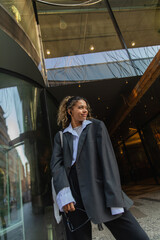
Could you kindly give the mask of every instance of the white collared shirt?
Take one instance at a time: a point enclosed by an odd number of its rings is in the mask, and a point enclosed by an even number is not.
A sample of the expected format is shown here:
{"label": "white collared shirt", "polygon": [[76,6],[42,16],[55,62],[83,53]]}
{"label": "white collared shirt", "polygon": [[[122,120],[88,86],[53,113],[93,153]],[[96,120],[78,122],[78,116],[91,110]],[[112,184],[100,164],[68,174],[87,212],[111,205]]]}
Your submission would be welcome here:
{"label": "white collared shirt", "polygon": [[[70,165],[73,165],[76,161],[78,146],[79,138],[82,132],[88,124],[91,124],[92,122],[88,120],[84,120],[82,123],[81,127],[78,133],[80,134],[77,134],[77,131],[73,129],[71,123],[69,125],[66,129],[64,129],[63,133],[68,132],[72,134],[73,136],[73,153],[72,164]],[[70,187],[65,187],[57,194],[57,198],[56,198],[58,206],[61,212],[62,210],[63,212],[63,206],[64,206],[69,203],[73,202],[74,204],[76,203],[74,198],[73,197],[71,192]],[[122,208],[112,207],[111,210],[112,215],[113,215],[125,212],[124,211],[124,209]]]}
{"label": "white collared shirt", "polygon": [[70,124],[66,129],[64,129],[63,133],[68,132],[72,134],[73,136],[73,153],[72,164],[70,165],[73,165],[76,161],[78,146],[79,138],[81,133],[85,128],[87,125],[92,123],[92,122],[88,120],[84,120],[82,123],[80,130],[79,135],[77,134],[76,130],[73,129],[71,123]]}
{"label": "white collared shirt", "polygon": [[[62,210],[63,212],[63,206],[64,206],[69,203],[72,202],[76,203],[73,197],[71,192],[70,187],[65,187],[57,194],[57,198],[56,198],[58,206],[61,212]],[[72,134],[73,136],[73,152],[72,165],[74,164],[76,160],[78,147],[78,143],[80,135],[77,134],[76,130],[73,129],[71,123],[70,123],[68,127],[65,129],[64,129],[63,133],[68,132]],[[92,123],[92,122],[88,120],[84,120],[82,123],[82,128],[81,126],[80,134],[87,125]]]}

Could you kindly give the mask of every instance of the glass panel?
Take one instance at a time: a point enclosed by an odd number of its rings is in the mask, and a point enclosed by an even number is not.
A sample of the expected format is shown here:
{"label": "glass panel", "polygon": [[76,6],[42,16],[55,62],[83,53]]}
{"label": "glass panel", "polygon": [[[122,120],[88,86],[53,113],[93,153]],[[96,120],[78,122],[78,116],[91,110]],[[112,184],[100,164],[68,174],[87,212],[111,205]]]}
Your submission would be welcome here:
{"label": "glass panel", "polygon": [[160,13],[159,2],[158,0],[152,1],[154,0],[126,1],[125,0],[119,1],[115,0],[113,1],[109,1],[119,26],[123,36],[128,48],[137,47],[152,46],[159,45],[160,41],[159,26],[159,22],[160,18],[159,17]]}
{"label": "glass panel", "polygon": [[115,152],[118,164],[120,174],[121,178],[121,183],[124,184],[129,184],[132,180],[133,182],[131,171],[131,166],[128,158],[126,153],[124,143],[123,145],[120,141],[118,144],[119,144],[118,147],[115,148]]}
{"label": "glass panel", "polygon": [[[9,75],[0,73],[0,81],[1,85],[0,92],[0,239],[4,240],[42,240],[46,239],[51,240],[55,239],[58,230],[55,230],[55,221],[53,218],[53,206],[51,190],[51,178],[49,165],[51,156],[51,144],[48,131],[47,118],[45,111],[44,95],[42,90],[22,80]],[[63,236],[58,239],[61,240]],[[52,104],[55,108],[54,103]]]}
{"label": "glass panel", "polygon": [[154,173],[157,177],[159,176],[160,168],[160,163],[159,159],[160,153],[160,142],[159,138],[160,122],[160,116],[157,116],[155,119],[148,124],[143,127],[143,134],[145,143],[147,147],[148,154],[150,158],[151,163],[153,166]]}
{"label": "glass panel", "polygon": [[16,149],[12,149],[7,147],[8,146],[1,146],[0,152],[1,156],[0,173],[0,193],[1,191],[0,200],[0,236],[3,236],[5,240],[6,239],[14,239],[14,232],[16,232],[16,236],[18,236],[18,239],[24,239],[24,226],[22,206],[22,198],[21,193],[22,195],[21,186],[21,182],[24,181],[23,176],[21,171],[23,168],[22,169],[22,164],[20,160],[20,158]]}
{"label": "glass panel", "polygon": [[160,40],[159,27],[160,17],[159,19],[160,13],[159,2],[158,0],[152,1],[153,0],[127,1],[124,0],[120,1],[115,0],[110,2],[110,4],[115,17],[125,42],[128,48],[136,70],[137,74],[143,75],[146,69],[160,48]]}
{"label": "glass panel", "polygon": [[104,7],[102,12],[95,11],[95,9],[93,13],[90,12],[86,13],[87,9],[84,9],[84,11],[76,10],[75,13],[69,13],[63,9],[60,13],[55,11],[53,15],[49,11],[39,12],[39,19],[41,28],[44,50],[45,58],[52,58],[66,56],[70,56],[80,54],[104,51],[118,49],[122,48],[119,40],[116,33],[109,15]]}
{"label": "glass panel", "polygon": [[16,0],[10,0],[8,1],[4,0],[0,0],[0,4],[2,4],[2,5],[15,20],[24,30],[26,34],[27,34],[37,51],[40,57],[39,41],[38,37],[37,26],[34,12],[32,2],[31,0],[20,0],[22,1]]}
{"label": "glass panel", "polygon": [[145,151],[140,138],[139,133],[137,133],[132,136],[126,141],[125,142],[126,150],[128,159],[130,163],[131,168],[132,178],[133,179],[135,183],[140,183],[140,181],[153,176],[152,173]]}
{"label": "glass panel", "polygon": [[159,149],[160,151],[160,116],[158,117],[153,121],[151,123],[151,128],[153,132],[154,137],[157,143]]}
{"label": "glass panel", "polygon": [[157,53],[160,49],[160,45],[155,46],[147,47],[135,48],[129,49],[129,52],[132,59],[135,67],[137,71],[140,75],[143,75],[149,65]]}
{"label": "glass panel", "polygon": [[[45,60],[47,72],[47,76],[49,81],[61,81],[59,82],[65,81],[64,84],[68,81],[78,82],[81,81],[88,81],[105,79],[118,78],[124,78],[134,76],[136,76],[134,69],[131,65],[128,54],[127,54],[126,50],[122,49],[118,50],[87,54],[57,58],[47,59]],[[141,76],[145,69],[146,71],[146,65],[143,58],[139,57],[139,60],[135,59],[135,63],[137,64],[137,73]]]}

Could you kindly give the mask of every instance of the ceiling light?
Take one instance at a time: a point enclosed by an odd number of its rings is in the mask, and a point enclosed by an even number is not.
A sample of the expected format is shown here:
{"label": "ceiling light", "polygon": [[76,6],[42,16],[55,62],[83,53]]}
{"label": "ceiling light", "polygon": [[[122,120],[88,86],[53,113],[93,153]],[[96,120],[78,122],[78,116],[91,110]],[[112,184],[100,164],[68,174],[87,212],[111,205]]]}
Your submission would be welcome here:
{"label": "ceiling light", "polygon": [[132,40],[131,44],[133,47],[137,44],[133,41]]}
{"label": "ceiling light", "polygon": [[46,50],[47,55],[50,55],[51,53],[49,49]]}
{"label": "ceiling light", "polygon": [[95,49],[93,45],[90,45],[90,49],[89,47],[90,51],[93,51]]}

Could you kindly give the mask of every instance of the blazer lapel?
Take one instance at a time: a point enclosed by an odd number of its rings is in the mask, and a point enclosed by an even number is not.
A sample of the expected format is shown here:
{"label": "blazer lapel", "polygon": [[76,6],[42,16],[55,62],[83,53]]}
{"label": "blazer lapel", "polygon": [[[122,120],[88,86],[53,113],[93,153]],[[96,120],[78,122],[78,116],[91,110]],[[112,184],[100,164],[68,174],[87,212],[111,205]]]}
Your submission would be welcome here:
{"label": "blazer lapel", "polygon": [[78,159],[83,146],[85,139],[87,135],[88,129],[88,124],[86,127],[82,132],[80,136],[78,146],[77,157],[76,162]]}

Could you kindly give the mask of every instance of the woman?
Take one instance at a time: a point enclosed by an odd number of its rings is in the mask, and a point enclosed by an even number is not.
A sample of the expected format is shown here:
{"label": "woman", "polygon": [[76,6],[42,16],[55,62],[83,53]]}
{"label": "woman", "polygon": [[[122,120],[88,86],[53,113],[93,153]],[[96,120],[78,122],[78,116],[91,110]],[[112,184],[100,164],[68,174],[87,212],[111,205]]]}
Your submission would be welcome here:
{"label": "woman", "polygon": [[91,221],[96,224],[104,223],[112,233],[116,240],[148,240],[149,238],[132,215],[128,209],[132,206],[132,202],[121,189],[120,179],[116,160],[112,145],[106,128],[102,121],[91,118],[91,113],[88,101],[82,97],[77,96],[73,97],[68,96],[60,104],[58,115],[58,125],[62,124],[63,130],[63,143],[62,145],[59,131],[55,136],[53,153],[51,163],[51,167],[54,185],[57,195],[57,203],[60,210],[64,213],[63,218],[66,226],[67,240],[91,240]]}

